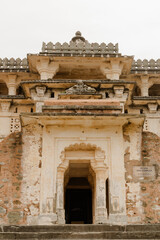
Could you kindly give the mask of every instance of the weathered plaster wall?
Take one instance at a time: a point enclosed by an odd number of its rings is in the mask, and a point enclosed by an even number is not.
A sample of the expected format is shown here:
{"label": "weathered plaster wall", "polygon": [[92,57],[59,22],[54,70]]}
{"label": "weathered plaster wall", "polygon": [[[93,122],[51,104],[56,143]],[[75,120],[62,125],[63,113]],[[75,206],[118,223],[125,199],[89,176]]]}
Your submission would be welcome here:
{"label": "weathered plaster wall", "polygon": [[31,124],[33,125],[27,125],[27,126],[23,128],[23,136],[22,138],[24,146],[23,151],[22,162],[23,180],[21,190],[21,198],[23,202],[24,206],[24,217],[27,223],[32,224],[38,223],[37,222],[37,217],[39,214],[40,191],[40,180],[41,168],[42,146],[42,138],[41,134],[42,132],[42,128],[41,126],[36,124],[37,125]]}
{"label": "weathered plaster wall", "polygon": [[23,202],[21,199],[21,189],[23,176],[22,175],[21,159],[22,155],[22,135],[19,131],[19,133],[13,133],[6,137],[0,144],[0,224],[22,224],[23,222]]}
{"label": "weathered plaster wall", "polygon": [[146,223],[156,223],[160,222],[160,171],[159,173],[160,167],[160,136],[159,138],[156,134],[149,132],[144,132],[142,136],[143,136],[142,149],[142,160],[143,164],[155,166],[156,174],[156,179],[153,181],[146,183],[142,183],[141,186],[141,199],[143,206],[144,210],[144,214],[143,221]]}
{"label": "weathered plaster wall", "polygon": [[140,183],[138,182],[134,182],[133,177],[133,166],[140,166],[141,164],[141,133],[142,129],[141,126],[136,125],[132,124],[128,124],[126,125],[125,125],[123,131],[124,129],[123,135],[124,133],[124,157],[126,176],[125,174],[126,180],[126,207],[128,218],[128,222],[141,222],[142,204],[140,200]]}
{"label": "weathered plaster wall", "polygon": [[[156,134],[149,132],[145,132],[141,133],[142,128],[131,124],[124,127],[124,157],[126,172],[126,206],[128,218],[128,223],[155,223],[159,222],[160,218],[160,187],[159,189],[160,178],[158,174],[160,165],[160,138]],[[133,173],[134,166],[155,166],[156,174],[155,179],[141,180],[136,179]]]}

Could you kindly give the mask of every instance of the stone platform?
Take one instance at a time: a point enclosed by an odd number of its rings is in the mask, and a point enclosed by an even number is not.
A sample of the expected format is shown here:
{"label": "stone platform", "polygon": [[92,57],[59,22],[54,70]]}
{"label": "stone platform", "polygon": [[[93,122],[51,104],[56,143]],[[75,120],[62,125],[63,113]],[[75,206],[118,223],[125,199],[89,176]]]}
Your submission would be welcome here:
{"label": "stone platform", "polygon": [[48,239],[66,239],[71,240],[75,239],[79,240],[83,239],[83,240],[87,239],[88,240],[92,239],[96,240],[101,239],[146,239],[144,240],[151,239],[160,239],[160,224],[150,225],[129,225],[125,226],[111,225],[91,225],[65,225],[43,226],[1,226],[0,231],[0,239],[28,239],[32,240],[39,239],[47,240]]}

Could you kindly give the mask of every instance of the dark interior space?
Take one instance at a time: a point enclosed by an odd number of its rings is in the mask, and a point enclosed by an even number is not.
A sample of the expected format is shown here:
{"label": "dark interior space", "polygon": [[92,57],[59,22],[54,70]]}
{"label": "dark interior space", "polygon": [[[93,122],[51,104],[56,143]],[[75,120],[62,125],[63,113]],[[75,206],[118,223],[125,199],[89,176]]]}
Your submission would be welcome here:
{"label": "dark interior space", "polygon": [[[69,224],[91,224],[92,222],[92,192],[91,187],[86,177],[71,177],[66,187],[65,194],[65,213],[66,223]],[[69,171],[72,172],[74,171]],[[84,170],[83,173],[85,172]]]}
{"label": "dark interior space", "polygon": [[91,224],[92,222],[92,194],[91,189],[67,189],[66,192],[66,205],[65,203],[66,223],[68,224],[72,224],[76,223],[83,224]]}

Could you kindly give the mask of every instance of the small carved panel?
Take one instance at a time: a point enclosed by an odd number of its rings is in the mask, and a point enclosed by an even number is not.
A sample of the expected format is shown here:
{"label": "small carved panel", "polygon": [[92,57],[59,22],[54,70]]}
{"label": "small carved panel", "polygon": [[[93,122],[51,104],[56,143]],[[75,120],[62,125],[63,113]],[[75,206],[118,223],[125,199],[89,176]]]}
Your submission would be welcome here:
{"label": "small carved panel", "polygon": [[19,117],[15,118],[11,118],[10,131],[11,133],[16,132],[22,131],[21,130],[21,126]]}

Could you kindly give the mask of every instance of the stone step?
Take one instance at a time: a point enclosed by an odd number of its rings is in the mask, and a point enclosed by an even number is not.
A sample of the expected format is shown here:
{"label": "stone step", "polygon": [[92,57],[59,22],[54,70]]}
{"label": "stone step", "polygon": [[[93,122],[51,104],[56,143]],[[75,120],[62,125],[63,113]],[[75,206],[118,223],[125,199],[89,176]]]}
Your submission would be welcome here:
{"label": "stone step", "polygon": [[96,225],[92,224],[76,224],[74,225],[70,224],[66,224],[64,225],[49,225],[51,226],[45,225],[34,225],[30,226],[24,225],[19,226],[13,225],[1,226],[0,228],[0,232],[97,232],[116,231],[135,231],[133,232],[140,231],[150,231],[148,232],[160,231],[160,224],[137,225],[114,225],[100,224]]}
{"label": "stone step", "polygon": [[47,239],[84,239],[82,240],[91,239],[137,239],[160,239],[160,231],[158,232],[121,232],[117,231],[111,232],[107,231],[109,232],[85,232],[81,233],[73,232],[65,232],[67,233],[60,232],[62,233],[56,232],[39,232],[35,233],[31,232],[6,232],[0,233],[0,239]]}
{"label": "stone step", "polygon": [[160,239],[160,227],[159,223],[154,225],[129,225],[125,226],[113,225],[64,225],[42,226],[1,226],[0,231],[0,239],[28,239],[32,240],[39,239],[47,240],[48,239],[52,239],[56,240],[60,239],[75,240],[73,239],[80,240],[89,240],[94,239],[92,240],[105,239],[143,239],[147,240],[152,239]]}

